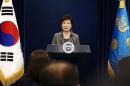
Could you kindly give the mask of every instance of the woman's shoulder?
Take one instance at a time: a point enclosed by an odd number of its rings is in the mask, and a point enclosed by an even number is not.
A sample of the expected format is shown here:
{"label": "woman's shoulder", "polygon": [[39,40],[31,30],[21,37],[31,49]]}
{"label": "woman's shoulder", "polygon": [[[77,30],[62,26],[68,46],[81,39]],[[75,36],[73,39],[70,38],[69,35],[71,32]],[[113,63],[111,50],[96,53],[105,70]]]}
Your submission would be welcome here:
{"label": "woman's shoulder", "polygon": [[79,37],[78,34],[77,34],[73,32],[72,31],[72,35],[75,37]]}
{"label": "woman's shoulder", "polygon": [[62,35],[62,32],[57,32],[57,34],[56,32],[54,36],[57,36],[55,37]]}

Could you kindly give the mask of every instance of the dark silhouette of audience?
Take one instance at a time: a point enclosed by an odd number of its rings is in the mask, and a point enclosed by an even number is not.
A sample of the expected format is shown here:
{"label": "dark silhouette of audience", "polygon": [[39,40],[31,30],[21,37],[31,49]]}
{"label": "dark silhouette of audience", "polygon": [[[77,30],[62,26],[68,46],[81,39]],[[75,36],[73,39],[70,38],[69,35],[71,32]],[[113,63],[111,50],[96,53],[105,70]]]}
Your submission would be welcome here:
{"label": "dark silhouette of audience", "polygon": [[78,71],[76,66],[70,63],[65,62],[61,61],[57,61],[53,62],[41,70],[40,77],[41,85],[44,86],[80,86],[79,83],[79,76]]}
{"label": "dark silhouette of audience", "polygon": [[[47,52],[42,49],[37,49],[32,52],[29,59],[29,63],[27,69],[27,73],[25,73],[23,77],[14,84],[10,86],[80,86],[79,81],[79,74],[76,65],[72,64],[68,62],[62,61],[51,61],[51,59],[49,57]],[[118,63],[119,70],[118,74],[113,80],[109,80],[108,82],[102,85],[97,84],[96,86],[130,86],[130,56],[129,56],[122,58]],[[0,85],[1,86],[2,86],[1,82]]]}
{"label": "dark silhouette of audience", "polygon": [[119,73],[115,80],[115,84],[118,86],[130,86],[130,56],[126,57],[125,57],[119,61],[118,65],[119,67]]}
{"label": "dark silhouette of audience", "polygon": [[126,56],[128,57],[123,57],[118,63],[119,70],[117,76],[112,80],[108,82],[110,83],[107,83],[107,86],[130,86],[130,56]]}
{"label": "dark silhouette of audience", "polygon": [[42,68],[43,68],[48,65],[51,61],[49,57],[47,52],[42,49],[36,49],[38,50],[34,50],[31,54],[29,60],[28,69],[27,67],[27,72],[18,82],[18,86],[40,86],[39,77],[39,73],[41,69]]}

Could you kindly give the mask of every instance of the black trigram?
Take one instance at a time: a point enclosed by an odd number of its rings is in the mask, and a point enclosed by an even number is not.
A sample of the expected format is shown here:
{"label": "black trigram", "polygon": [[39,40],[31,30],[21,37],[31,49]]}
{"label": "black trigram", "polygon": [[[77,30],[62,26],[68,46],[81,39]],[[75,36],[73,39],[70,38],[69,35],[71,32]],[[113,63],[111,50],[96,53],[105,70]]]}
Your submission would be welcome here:
{"label": "black trigram", "polygon": [[1,10],[2,15],[13,15],[13,7],[9,6],[5,6],[3,7],[2,8],[2,12]]}
{"label": "black trigram", "polygon": [[0,52],[0,61],[9,61],[13,62],[13,55],[15,55],[11,52]]}

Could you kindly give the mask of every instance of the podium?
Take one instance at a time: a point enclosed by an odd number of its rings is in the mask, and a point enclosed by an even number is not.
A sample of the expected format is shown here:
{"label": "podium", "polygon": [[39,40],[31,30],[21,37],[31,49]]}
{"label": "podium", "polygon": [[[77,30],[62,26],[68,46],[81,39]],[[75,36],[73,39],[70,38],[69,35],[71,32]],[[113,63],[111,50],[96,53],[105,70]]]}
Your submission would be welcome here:
{"label": "podium", "polygon": [[61,60],[69,62],[76,65],[79,71],[80,79],[81,84],[82,82],[86,81],[86,77],[89,78],[88,76],[92,75],[90,73],[92,72],[91,67],[92,65],[90,64],[93,64],[93,58],[90,57],[92,57],[91,55],[91,51],[89,45],[74,45],[74,50],[73,52],[68,54],[69,53],[65,53],[63,49],[63,45],[54,45],[48,44],[50,45],[47,45],[46,51],[48,52],[51,59],[54,60],[52,59],[57,60]]}
{"label": "podium", "polygon": [[55,44],[48,44],[47,47],[46,51],[48,52],[51,58],[52,59],[59,60],[63,60],[68,61],[75,64],[77,63],[77,60],[79,60],[84,57],[86,58],[90,55],[91,51],[89,45],[74,45],[74,51],[73,52],[68,54],[69,53],[65,53],[63,49],[63,45],[59,44],[53,45]]}
{"label": "podium", "polygon": [[[48,45],[46,50],[48,51],[46,52],[53,53],[64,53],[63,49],[63,45],[59,44],[54,45],[56,44],[50,44]],[[91,53],[89,45],[74,45],[75,48],[73,53]]]}

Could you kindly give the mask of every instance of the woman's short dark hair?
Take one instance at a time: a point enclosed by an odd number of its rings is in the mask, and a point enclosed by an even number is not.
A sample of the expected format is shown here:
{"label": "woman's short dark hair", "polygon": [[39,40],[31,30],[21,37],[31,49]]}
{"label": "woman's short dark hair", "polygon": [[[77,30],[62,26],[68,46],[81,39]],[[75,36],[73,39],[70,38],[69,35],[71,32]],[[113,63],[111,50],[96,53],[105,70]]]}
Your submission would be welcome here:
{"label": "woman's short dark hair", "polygon": [[70,20],[72,24],[72,18],[69,14],[65,14],[64,17],[63,15],[60,21],[60,26],[64,20]]}

